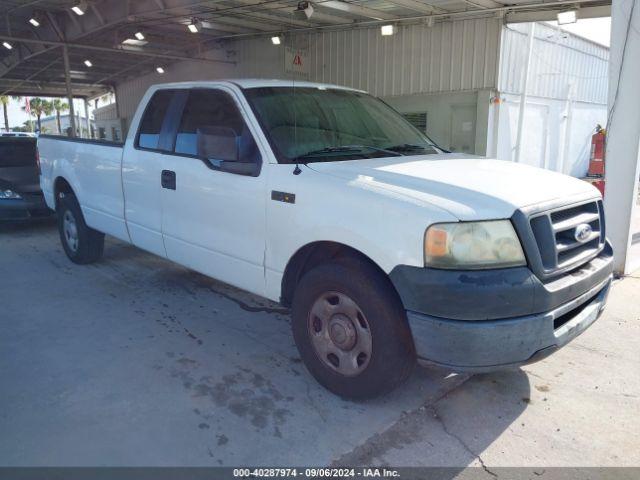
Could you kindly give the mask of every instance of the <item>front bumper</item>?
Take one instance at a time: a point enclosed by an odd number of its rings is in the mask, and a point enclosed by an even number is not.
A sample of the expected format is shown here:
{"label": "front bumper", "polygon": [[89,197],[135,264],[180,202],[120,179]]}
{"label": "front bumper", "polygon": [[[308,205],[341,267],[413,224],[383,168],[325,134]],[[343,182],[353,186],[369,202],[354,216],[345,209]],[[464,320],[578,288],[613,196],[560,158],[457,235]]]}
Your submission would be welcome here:
{"label": "front bumper", "polygon": [[604,308],[611,284],[611,276],[602,284],[598,285],[583,295],[552,311],[546,313],[501,320],[479,321],[470,321],[448,320],[408,311],[408,317],[418,356],[424,360],[459,371],[481,372],[516,366],[540,360],[566,344],[585,330],[599,317]]}
{"label": "front bumper", "polygon": [[24,220],[36,217],[40,217],[49,215],[53,213],[47,206],[41,193],[31,194],[21,194],[22,198],[18,199],[0,199],[0,221],[19,220]]}
{"label": "front bumper", "polygon": [[528,268],[468,272],[440,271],[410,267],[399,267],[391,273],[391,278],[404,303],[418,356],[424,360],[460,371],[487,371],[529,363],[541,359],[566,344],[585,330],[598,318],[604,308],[612,280],[612,248],[607,244],[605,249],[594,259],[573,271],[543,284]]}

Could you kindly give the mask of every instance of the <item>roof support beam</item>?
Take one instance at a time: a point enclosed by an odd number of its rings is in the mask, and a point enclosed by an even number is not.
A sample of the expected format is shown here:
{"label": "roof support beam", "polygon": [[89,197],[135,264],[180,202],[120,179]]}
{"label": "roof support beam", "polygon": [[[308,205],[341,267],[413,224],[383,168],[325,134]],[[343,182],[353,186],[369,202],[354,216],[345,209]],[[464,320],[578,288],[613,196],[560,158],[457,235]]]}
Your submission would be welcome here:
{"label": "roof support beam", "polygon": [[[402,25],[403,24],[415,23],[430,18],[439,19],[444,18],[448,19],[485,17],[491,14],[495,14],[499,12],[507,14],[518,11],[529,11],[537,9],[558,9],[564,7],[571,7],[579,4],[602,3],[603,0],[558,0],[556,1],[547,1],[525,4],[510,5],[482,10],[473,10],[442,13],[415,15],[395,18],[394,23]],[[334,25],[318,26],[295,28],[288,29],[288,33],[297,33],[313,31],[351,29],[355,27],[367,27],[384,24],[390,20],[372,20],[353,22],[345,20],[345,23]],[[281,31],[275,29],[270,31],[257,34],[237,34],[217,37],[218,40],[247,37],[276,34],[281,33]]]}
{"label": "roof support beam", "polygon": [[477,7],[484,9],[489,8],[495,8],[500,7],[505,5],[493,0],[464,0],[465,3],[472,6]]}
{"label": "roof support beam", "polygon": [[[530,12],[516,12],[508,13],[505,17],[506,23],[515,23],[539,21],[553,21],[557,19],[557,13],[561,11],[561,9],[549,9],[549,10]],[[607,5],[603,6],[596,6],[586,7],[584,6],[578,9],[577,17],[580,19],[606,17],[611,16],[611,5]]]}
{"label": "roof support beam", "polygon": [[430,14],[433,13],[444,12],[444,10],[427,3],[417,0],[390,0],[390,2],[396,5],[401,6],[405,8],[413,10],[420,13]]}
{"label": "roof support beam", "polygon": [[59,46],[104,52],[117,52],[148,57],[161,58],[175,60],[188,60],[212,63],[218,63],[235,64],[235,62],[231,61],[198,57],[193,57],[169,54],[156,53],[144,51],[131,50],[120,48],[115,48],[103,47],[92,45],[67,42],[51,41],[0,35],[0,40],[4,40],[36,44],[44,44],[48,45],[52,48]]}
{"label": "roof support beam", "polygon": [[[267,4],[261,5],[257,4],[255,0],[235,0],[235,3],[250,7],[260,6],[260,11],[265,12],[271,10],[280,10],[290,14],[294,11],[295,7],[290,4],[282,2],[270,2]],[[345,23],[346,18],[321,12],[316,8],[311,18],[313,22],[318,21],[322,23],[337,24]],[[285,23],[289,23],[289,19],[284,19]],[[254,14],[250,10],[246,12],[248,13]]]}
{"label": "roof support beam", "polygon": [[[30,75],[24,80],[17,84],[14,88],[20,87],[21,86],[48,69],[55,64],[59,62],[59,59],[56,59],[43,67],[39,69],[34,73]],[[0,95],[1,96],[8,94],[11,90],[8,90],[1,92]]]}
{"label": "roof support beam", "polygon": [[319,7],[332,9],[342,11],[354,15],[370,18],[377,20],[389,20],[397,18],[394,15],[367,7],[345,2],[341,0],[328,0],[318,4]]}

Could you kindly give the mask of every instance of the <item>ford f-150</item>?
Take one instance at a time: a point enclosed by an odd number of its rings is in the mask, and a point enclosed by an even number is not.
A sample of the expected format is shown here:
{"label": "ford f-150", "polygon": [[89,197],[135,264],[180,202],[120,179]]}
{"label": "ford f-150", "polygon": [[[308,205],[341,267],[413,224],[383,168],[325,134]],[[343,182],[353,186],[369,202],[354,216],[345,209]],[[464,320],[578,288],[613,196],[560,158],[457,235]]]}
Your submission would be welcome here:
{"label": "ford f-150", "polygon": [[152,86],[143,97],[123,144],[40,136],[41,185],[48,206],[57,211],[61,241],[68,258],[82,265],[102,258],[105,233],[224,282],[291,307],[293,337],[306,367],[322,385],[339,395],[352,398],[372,397],[391,390],[408,376],[417,358],[457,371],[485,371],[516,366],[542,359],[589,327],[603,311],[612,278],[612,249],[606,238],[602,200],[598,190],[581,180],[530,166],[444,151],[384,102],[361,91],[328,85],[292,81],[241,80],[179,83]]}

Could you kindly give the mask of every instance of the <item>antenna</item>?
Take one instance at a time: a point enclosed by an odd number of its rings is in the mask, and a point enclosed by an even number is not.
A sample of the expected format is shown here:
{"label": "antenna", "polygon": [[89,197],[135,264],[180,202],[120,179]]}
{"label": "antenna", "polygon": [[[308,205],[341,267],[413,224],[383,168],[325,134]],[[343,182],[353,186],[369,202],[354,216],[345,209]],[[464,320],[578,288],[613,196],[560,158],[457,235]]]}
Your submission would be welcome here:
{"label": "antenna", "polygon": [[[295,73],[293,65],[291,65],[292,79],[292,84],[294,100],[292,103],[293,107],[294,125],[294,143],[297,147],[298,144],[297,137],[297,117],[295,99],[295,87]],[[292,173],[297,176],[303,171],[300,168],[299,164],[296,160],[296,165]],[[288,35],[289,41],[289,47],[291,52],[295,51],[294,50],[293,45],[293,35]],[[293,19],[296,12],[290,12],[290,19],[292,30],[294,26]],[[287,55],[285,50],[285,62],[287,62]],[[300,9],[300,4],[297,8]],[[286,72],[286,66],[285,69]]]}

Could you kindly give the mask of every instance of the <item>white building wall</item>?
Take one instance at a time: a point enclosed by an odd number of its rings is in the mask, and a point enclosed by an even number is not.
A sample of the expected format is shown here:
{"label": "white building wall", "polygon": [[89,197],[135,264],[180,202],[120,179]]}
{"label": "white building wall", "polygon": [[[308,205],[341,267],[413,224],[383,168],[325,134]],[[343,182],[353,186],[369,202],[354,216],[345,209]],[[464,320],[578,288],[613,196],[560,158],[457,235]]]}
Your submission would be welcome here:
{"label": "white building wall", "polygon": [[[592,136],[597,125],[605,126],[607,117],[606,101],[607,97],[609,49],[603,46],[543,23],[537,23],[529,78],[521,154],[521,162],[558,171],[578,177],[584,177],[587,173]],[[504,27],[501,50],[499,85],[501,100],[497,122],[497,138],[496,157],[511,161],[514,157],[520,97],[523,83],[523,75],[526,59],[528,27],[524,24],[510,24]]]}
{"label": "white building wall", "polygon": [[[607,98],[609,49],[592,41],[576,36],[544,23],[536,23],[535,38],[527,93],[538,97],[566,99],[570,84],[573,92],[572,98],[579,101],[606,104]],[[500,67],[499,88],[501,92],[521,94],[523,78],[522,73],[526,62],[527,38],[528,29],[527,24],[509,24],[504,27],[502,41]]]}
{"label": "white building wall", "polygon": [[[527,100],[521,156],[521,163],[549,169],[578,177],[586,176],[590,157],[591,139],[598,124],[602,126],[606,125],[607,111],[606,106],[587,102],[575,102],[569,107],[567,101],[540,97],[529,96]],[[499,112],[497,159],[513,160],[515,150],[520,96],[511,94],[503,94]],[[568,114],[572,118],[568,122]]]}
{"label": "white building wall", "polygon": [[[341,31],[320,31],[285,37],[283,45],[274,47],[266,36],[244,40],[237,43],[240,76],[247,77],[295,78],[348,86],[365,90],[377,96],[386,97],[422,93],[465,91],[497,87],[498,57],[501,26],[501,20],[494,18],[478,19],[436,23],[432,28],[422,25],[401,26],[394,36],[381,37],[379,26]],[[301,72],[294,74],[287,72],[285,66],[285,53],[288,46],[300,52],[305,65]]]}

